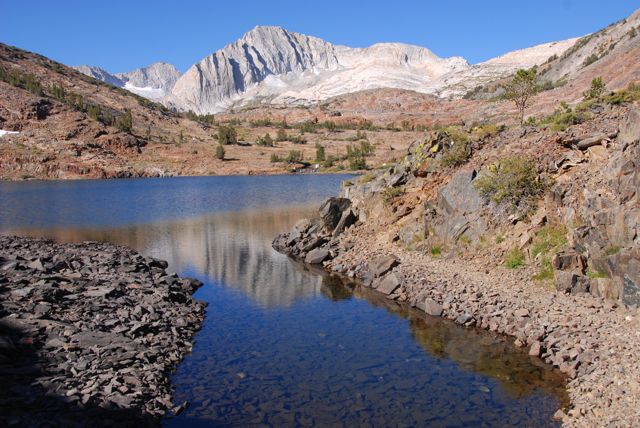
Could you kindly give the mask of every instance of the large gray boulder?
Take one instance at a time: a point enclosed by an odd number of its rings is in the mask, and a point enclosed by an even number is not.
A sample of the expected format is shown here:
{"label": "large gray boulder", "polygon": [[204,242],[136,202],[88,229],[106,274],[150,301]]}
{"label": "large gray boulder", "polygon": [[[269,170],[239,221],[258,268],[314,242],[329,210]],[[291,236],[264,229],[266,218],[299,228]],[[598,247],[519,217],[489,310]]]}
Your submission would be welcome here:
{"label": "large gray boulder", "polygon": [[320,206],[320,214],[322,223],[326,231],[332,233],[342,218],[342,214],[346,209],[350,207],[351,203],[350,199],[330,197]]}
{"label": "large gray boulder", "polygon": [[636,142],[640,140],[640,110],[635,109],[630,111],[626,114],[625,118],[620,127],[620,131],[617,139],[621,142],[630,144]]}
{"label": "large gray boulder", "polygon": [[448,206],[454,211],[459,211],[463,213],[468,212],[474,212],[478,210],[481,204],[481,201],[478,190],[473,188],[474,181],[477,175],[476,170],[466,172],[462,172],[453,176],[440,192],[441,197]]}
{"label": "large gray boulder", "polygon": [[352,225],[356,222],[358,218],[353,208],[349,206],[342,214],[340,219],[333,232],[333,236],[336,237],[346,229]]}
{"label": "large gray boulder", "polygon": [[420,295],[416,302],[416,307],[420,309],[429,315],[440,317],[443,311],[443,307],[431,298],[427,298],[426,299],[424,295]]}

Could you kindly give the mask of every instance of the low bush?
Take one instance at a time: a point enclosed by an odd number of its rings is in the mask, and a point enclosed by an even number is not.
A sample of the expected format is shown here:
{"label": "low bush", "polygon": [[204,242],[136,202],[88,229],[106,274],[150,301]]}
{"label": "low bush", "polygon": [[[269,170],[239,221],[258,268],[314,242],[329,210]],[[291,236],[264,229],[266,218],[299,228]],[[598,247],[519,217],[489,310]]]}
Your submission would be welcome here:
{"label": "low bush", "polygon": [[448,127],[446,130],[450,139],[450,143],[446,146],[440,161],[441,165],[445,167],[453,167],[461,165],[467,161],[470,156],[469,143],[466,133],[462,130],[456,127]]}
{"label": "low bush", "polygon": [[536,169],[532,160],[525,156],[517,155],[505,159],[496,167],[476,179],[473,187],[479,191],[480,196],[486,204],[491,206],[499,212],[503,211],[509,214],[516,214],[521,218],[527,217],[532,209],[534,200],[545,193],[547,185],[538,180]]}
{"label": "low bush", "polygon": [[551,261],[551,256],[565,246],[567,242],[567,229],[564,225],[558,226],[548,224],[540,229],[533,240],[532,245],[532,257],[540,259],[541,268],[540,272],[532,277],[534,280],[546,280],[553,279],[553,269]]}
{"label": "low bush", "polygon": [[524,255],[520,249],[515,247],[507,253],[504,258],[505,264],[506,269],[515,269],[519,267],[524,265]]}
{"label": "low bush", "polygon": [[404,188],[402,187],[390,187],[385,189],[382,193],[383,204],[386,205],[390,204],[395,198],[403,194],[404,192]]}
{"label": "low bush", "polygon": [[372,181],[374,177],[374,174],[372,173],[367,173],[367,174],[363,176],[361,182],[363,184]]}
{"label": "low bush", "polygon": [[431,254],[434,258],[438,259],[442,257],[442,250],[441,246],[437,245],[439,246],[432,246],[429,250]]}
{"label": "low bush", "polygon": [[608,246],[602,250],[602,253],[603,257],[608,257],[617,254],[620,250],[621,248],[618,246]]}

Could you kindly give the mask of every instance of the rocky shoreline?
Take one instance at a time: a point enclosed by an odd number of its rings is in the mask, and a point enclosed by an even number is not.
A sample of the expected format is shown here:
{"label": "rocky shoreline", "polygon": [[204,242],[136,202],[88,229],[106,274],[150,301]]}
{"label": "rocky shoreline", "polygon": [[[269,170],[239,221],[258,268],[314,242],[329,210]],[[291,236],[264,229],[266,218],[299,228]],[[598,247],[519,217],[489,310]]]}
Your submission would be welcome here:
{"label": "rocky shoreline", "polygon": [[604,299],[587,294],[568,294],[543,287],[530,279],[537,267],[532,265],[513,270],[483,262],[471,262],[459,259],[437,259],[422,251],[406,251],[391,243],[382,243],[376,240],[375,230],[357,219],[357,213],[349,207],[348,199],[330,198],[320,209],[322,219],[300,220],[290,233],[276,237],[273,247],[312,264],[321,264],[328,271],[360,281],[363,286],[370,287],[392,299],[420,309],[428,314],[449,319],[463,326],[487,329],[513,337],[517,346],[529,346],[531,357],[553,365],[568,378],[567,388],[573,408],[559,410],[554,417],[567,427],[640,427],[640,368],[637,357],[640,353],[640,314],[636,306],[628,306],[618,300]]}
{"label": "rocky shoreline", "polygon": [[166,272],[167,262],[139,255],[129,248],[107,243],[58,244],[42,239],[0,236],[0,426],[128,426],[145,427],[158,426],[169,410],[176,414],[187,407],[189,403],[172,403],[171,372],[192,349],[191,341],[204,319],[206,304],[190,297],[203,283]]}

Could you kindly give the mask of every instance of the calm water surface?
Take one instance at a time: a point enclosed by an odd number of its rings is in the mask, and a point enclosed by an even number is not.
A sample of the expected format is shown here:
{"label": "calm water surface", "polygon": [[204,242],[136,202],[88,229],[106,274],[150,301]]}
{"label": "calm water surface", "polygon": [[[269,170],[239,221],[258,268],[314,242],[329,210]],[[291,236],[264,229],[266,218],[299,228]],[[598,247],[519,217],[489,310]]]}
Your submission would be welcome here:
{"label": "calm water surface", "polygon": [[191,401],[189,409],[164,425],[171,427],[307,426],[312,427],[530,427],[559,426],[550,417],[567,400],[560,377],[500,336],[461,327],[394,304],[373,292],[309,269],[270,248],[275,235],[288,230],[299,218],[315,216],[318,205],[327,197],[337,195],[342,176],[217,177],[55,182],[0,183],[0,233],[53,238],[61,242],[106,241],[128,245],[141,253],[170,261],[168,270],[201,279],[206,285],[195,294],[196,299],[210,302],[205,323],[193,351],[178,368],[174,376],[175,402]]}

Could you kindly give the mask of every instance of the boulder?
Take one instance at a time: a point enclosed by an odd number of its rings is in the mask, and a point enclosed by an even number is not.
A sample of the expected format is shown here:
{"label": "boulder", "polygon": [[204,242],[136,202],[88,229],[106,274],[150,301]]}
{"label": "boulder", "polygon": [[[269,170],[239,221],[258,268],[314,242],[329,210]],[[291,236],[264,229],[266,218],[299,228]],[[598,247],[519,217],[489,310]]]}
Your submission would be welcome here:
{"label": "boulder", "polygon": [[308,252],[317,248],[321,246],[327,242],[326,238],[321,236],[317,236],[319,237],[312,238],[305,244],[303,245],[301,250],[304,252]]}
{"label": "boulder", "polygon": [[582,273],[584,273],[586,265],[586,258],[578,253],[574,250],[564,250],[555,254],[552,259],[552,263],[554,271],[571,271],[578,270]]}
{"label": "boulder", "polygon": [[333,236],[336,237],[346,229],[357,221],[357,216],[354,211],[353,208],[349,207],[343,212],[339,221],[335,227],[333,231]]}
{"label": "boulder", "polygon": [[372,272],[375,277],[381,277],[399,263],[396,257],[392,255],[387,257],[377,258],[372,260],[368,263],[370,271]]}
{"label": "boulder", "polygon": [[618,137],[618,141],[624,143],[631,144],[640,140],[640,110],[635,109],[629,111],[626,115],[620,127],[620,131]]}
{"label": "boulder", "polygon": [[443,307],[435,301],[433,299],[429,298],[419,297],[416,303],[416,307],[420,309],[429,315],[440,317],[443,311]]}
{"label": "boulder", "polygon": [[402,285],[400,280],[395,274],[391,273],[385,277],[380,284],[376,289],[377,291],[382,293],[386,295],[390,295],[392,293],[398,288]]}
{"label": "boulder", "polygon": [[541,351],[541,344],[540,342],[536,340],[531,346],[529,353],[529,355],[533,357],[537,357],[540,355]]}
{"label": "boulder", "polygon": [[297,222],[292,229],[289,235],[287,242],[287,246],[290,246],[303,237],[303,236],[311,225],[310,221],[307,219],[302,219]]}
{"label": "boulder", "polygon": [[329,250],[321,248],[317,249],[315,249],[309,252],[305,258],[305,262],[311,264],[317,264],[321,263],[327,258],[329,254]]}
{"label": "boulder", "polygon": [[554,276],[557,290],[561,292],[574,294],[583,293],[590,293],[591,283],[590,278],[574,272],[567,272],[558,270],[554,270]]}
{"label": "boulder", "polygon": [[476,212],[481,205],[481,201],[478,190],[473,188],[473,183],[477,175],[477,171],[473,170],[472,171],[457,173],[451,179],[440,191],[440,195],[452,209],[453,211],[468,212]]}
{"label": "boulder", "polygon": [[341,220],[343,212],[350,207],[351,203],[350,199],[330,197],[320,206],[320,213],[322,224],[327,232],[333,232],[333,231]]}

